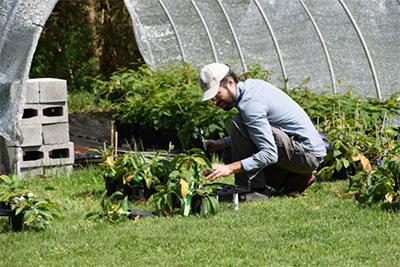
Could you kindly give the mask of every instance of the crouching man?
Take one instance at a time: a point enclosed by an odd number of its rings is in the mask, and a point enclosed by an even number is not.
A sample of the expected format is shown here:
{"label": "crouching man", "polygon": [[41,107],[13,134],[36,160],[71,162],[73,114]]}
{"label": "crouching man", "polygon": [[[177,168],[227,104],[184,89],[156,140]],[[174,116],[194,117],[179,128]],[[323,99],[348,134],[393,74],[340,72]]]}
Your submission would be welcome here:
{"label": "crouching man", "polygon": [[231,152],[231,161],[224,164],[214,164],[211,172],[205,177],[212,181],[224,176],[235,174],[235,185],[246,187],[249,186],[253,192],[266,193],[266,188],[271,187],[281,194],[291,194],[302,193],[315,179],[312,174],[318,167],[326,153],[324,143],[307,114],[297,103],[281,90],[263,80],[255,79],[249,79],[243,82],[239,81],[238,77],[226,64],[213,63],[203,67],[200,72],[200,83],[202,90],[202,101],[210,101],[216,106],[225,110],[229,110],[236,106],[240,114],[232,119],[230,127],[230,136],[217,140],[206,140],[207,147],[212,152],[230,148]]}

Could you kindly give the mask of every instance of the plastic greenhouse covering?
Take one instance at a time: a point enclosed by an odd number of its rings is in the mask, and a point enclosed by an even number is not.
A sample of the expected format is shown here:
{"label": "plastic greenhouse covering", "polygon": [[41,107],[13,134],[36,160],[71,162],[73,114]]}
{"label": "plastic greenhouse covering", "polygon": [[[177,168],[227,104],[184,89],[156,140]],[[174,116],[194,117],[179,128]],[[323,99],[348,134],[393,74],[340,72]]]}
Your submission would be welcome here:
{"label": "plastic greenhouse covering", "polygon": [[[304,0],[124,0],[133,21],[133,30],[140,50],[146,63],[154,67],[163,64],[179,61],[186,61],[198,67],[211,62],[221,62],[229,64],[238,72],[246,71],[250,64],[259,64],[265,68],[273,71],[273,78],[279,86],[293,86],[310,77],[310,88],[340,92],[349,86],[361,95],[383,98],[399,89],[400,74],[400,0],[326,0],[322,1]],[[27,93],[26,82],[28,78],[31,62],[41,31],[58,0],[7,0],[0,3],[0,135],[16,146],[19,142],[18,122],[22,115],[24,98]]]}

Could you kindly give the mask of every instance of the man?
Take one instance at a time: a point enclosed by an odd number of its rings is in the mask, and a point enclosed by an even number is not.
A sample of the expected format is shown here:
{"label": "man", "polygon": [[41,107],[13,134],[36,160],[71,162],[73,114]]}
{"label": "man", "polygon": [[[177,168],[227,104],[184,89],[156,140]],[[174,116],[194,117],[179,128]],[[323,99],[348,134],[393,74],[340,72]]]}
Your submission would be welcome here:
{"label": "man", "polygon": [[294,194],[303,192],[315,179],[312,173],[319,165],[326,153],[325,147],[322,140],[307,114],[297,103],[281,90],[264,81],[256,79],[249,79],[241,83],[236,75],[226,64],[214,63],[202,68],[200,72],[200,84],[203,92],[202,101],[210,100],[216,106],[225,110],[229,110],[236,107],[241,113],[233,118],[230,127],[230,136],[217,140],[206,140],[207,147],[212,152],[230,148],[231,150],[232,161],[226,164],[214,164],[212,169],[206,178],[212,181],[224,176],[235,174],[235,184],[244,187],[250,186],[251,190],[255,192],[266,193],[266,188],[271,187],[281,194]]}

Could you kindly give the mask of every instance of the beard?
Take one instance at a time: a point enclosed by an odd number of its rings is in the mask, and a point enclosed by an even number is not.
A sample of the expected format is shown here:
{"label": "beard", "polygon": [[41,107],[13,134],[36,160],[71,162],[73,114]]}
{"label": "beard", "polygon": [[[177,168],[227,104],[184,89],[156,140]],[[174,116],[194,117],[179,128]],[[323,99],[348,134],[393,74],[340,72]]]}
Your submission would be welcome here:
{"label": "beard", "polygon": [[228,111],[232,109],[234,107],[235,103],[232,101],[220,101],[223,102],[221,106],[220,104],[220,106],[223,110]]}
{"label": "beard", "polygon": [[220,100],[217,104],[216,102],[216,106],[217,106],[222,109],[226,111],[228,111],[232,109],[235,105],[235,102],[233,98],[228,98],[230,99]]}
{"label": "beard", "polygon": [[223,110],[228,111],[232,109],[235,105],[235,97],[233,93],[225,86],[224,88],[227,90],[229,97],[229,98],[225,100],[221,100],[221,105],[219,105]]}

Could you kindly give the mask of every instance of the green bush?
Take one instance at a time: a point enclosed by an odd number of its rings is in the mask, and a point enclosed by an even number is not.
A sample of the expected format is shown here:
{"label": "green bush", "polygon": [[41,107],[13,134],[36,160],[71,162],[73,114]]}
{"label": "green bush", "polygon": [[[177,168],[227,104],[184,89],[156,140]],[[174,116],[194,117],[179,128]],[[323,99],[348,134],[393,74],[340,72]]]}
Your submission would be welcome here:
{"label": "green bush", "polygon": [[137,122],[144,126],[154,127],[156,129],[171,129],[176,131],[182,146],[185,149],[189,148],[195,132],[197,128],[202,128],[206,136],[217,138],[227,135],[226,124],[236,111],[227,112],[214,108],[209,102],[200,102],[201,91],[199,87],[197,71],[189,65],[180,65],[166,66],[153,70],[146,66],[140,67],[138,71],[126,70],[117,72],[112,75],[109,81],[99,82],[97,89],[102,97],[105,97],[113,102],[113,108],[117,114],[116,117],[123,122]]}
{"label": "green bush", "polygon": [[388,124],[389,121],[399,114],[400,109],[399,100],[399,93],[395,94],[385,100],[381,100],[373,98],[362,98],[349,92],[345,94],[339,93],[332,95],[324,93],[320,94],[312,91],[301,85],[302,86],[287,90],[288,94],[303,107],[315,124],[317,129],[326,136],[325,140],[331,145],[327,150],[327,155],[324,159],[324,167],[319,173],[319,177],[326,180],[331,180],[335,178],[335,174],[347,168],[351,168],[354,173],[358,168],[358,159],[361,155],[365,157],[370,161],[372,165],[376,165],[379,158],[393,148],[398,131],[397,127]]}
{"label": "green bush", "polygon": [[[118,119],[128,122],[134,121],[158,129],[176,129],[183,147],[187,149],[191,146],[190,140],[198,132],[198,128],[203,128],[206,138],[214,138],[226,135],[226,123],[236,111],[225,112],[199,100],[201,93],[198,83],[198,73],[189,65],[171,65],[152,70],[148,66],[143,66],[137,71],[126,70],[115,73],[109,81],[98,81],[98,89],[101,96],[111,100]],[[381,157],[389,153],[394,147],[398,129],[388,123],[399,114],[400,108],[399,102],[400,94],[395,94],[385,100],[381,100],[373,98],[364,98],[351,93],[317,93],[307,88],[305,82],[296,87],[285,90],[307,112],[319,131],[325,136],[325,140],[329,145],[322,169],[319,170],[318,177],[324,180],[332,180],[337,178],[339,173],[349,170],[350,175],[365,171],[366,165],[370,168],[376,168]],[[243,76],[247,78],[251,77],[263,79],[269,81],[271,73],[253,64]]]}
{"label": "green bush", "polygon": [[354,195],[357,201],[362,205],[379,204],[382,208],[391,209],[396,209],[400,208],[400,156],[392,154],[386,156],[381,159],[378,166],[374,168],[369,172],[360,172],[350,179],[350,188],[354,191]]}
{"label": "green bush", "polygon": [[[111,149],[105,152],[105,161],[101,164],[104,176],[117,182],[120,186],[114,189],[119,191],[108,192],[107,181],[105,180],[107,191],[103,196],[101,203],[101,212],[90,212],[87,217],[93,219],[105,219],[115,223],[126,220],[130,215],[128,207],[129,203],[127,198],[133,198],[142,201],[149,200],[152,204],[153,210],[156,214],[166,216],[177,214],[187,216],[194,213],[198,213],[203,216],[218,213],[219,205],[217,198],[212,194],[212,188],[204,186],[208,183],[205,178],[204,171],[211,168],[211,163],[207,157],[199,149],[192,149],[185,153],[181,153],[172,157],[167,154],[163,156],[158,153],[153,156],[146,156],[141,152],[127,153],[116,158]],[[126,186],[136,186],[141,183],[145,185],[147,192],[151,192],[151,194],[136,195],[139,192],[129,192],[123,189]]]}

